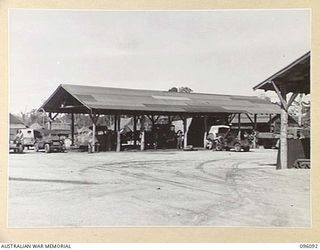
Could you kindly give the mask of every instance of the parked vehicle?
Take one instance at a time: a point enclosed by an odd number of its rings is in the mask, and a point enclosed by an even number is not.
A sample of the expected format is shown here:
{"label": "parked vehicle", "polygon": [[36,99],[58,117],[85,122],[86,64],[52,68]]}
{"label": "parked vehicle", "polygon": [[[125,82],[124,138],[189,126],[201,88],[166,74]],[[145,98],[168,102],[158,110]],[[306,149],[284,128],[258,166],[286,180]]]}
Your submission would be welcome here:
{"label": "parked vehicle", "polygon": [[239,129],[232,129],[228,126],[224,125],[219,125],[217,126],[212,126],[209,132],[207,139],[209,142],[209,148],[217,151],[234,149],[234,151],[239,152],[242,150],[246,152],[248,152],[250,149],[253,139],[253,137],[248,131]]}
{"label": "parked vehicle", "polygon": [[64,142],[63,135],[59,134],[59,132],[52,130],[43,130],[37,137],[34,146],[35,151],[38,151],[43,150],[47,153],[54,152],[52,151],[59,152],[64,152],[65,150],[65,146]]}
{"label": "parked vehicle", "polygon": [[21,140],[19,139],[13,139],[15,140],[10,140],[9,145],[9,150],[13,150],[13,152],[18,153],[23,153],[24,149],[24,147]]}
{"label": "parked vehicle", "polygon": [[[90,128],[84,127],[78,130],[78,134],[76,137],[75,143],[76,147],[77,147],[82,150],[87,150],[90,152],[92,147],[91,147],[93,132]],[[97,134],[96,133],[95,140],[95,148],[98,149],[100,144],[99,143],[97,136]]]}
{"label": "parked vehicle", "polygon": [[30,149],[29,148],[34,146],[35,140],[35,130],[33,129],[27,128],[25,129],[21,129],[21,131],[23,135],[22,141],[21,142],[24,148]]}
{"label": "parked vehicle", "polygon": [[[280,131],[277,131],[273,132],[258,132],[257,134],[258,144],[263,146],[265,149],[278,148],[278,146],[280,138]],[[287,133],[287,137],[288,139],[293,138],[295,139],[310,138],[310,129],[306,128],[296,127],[288,127]]]}

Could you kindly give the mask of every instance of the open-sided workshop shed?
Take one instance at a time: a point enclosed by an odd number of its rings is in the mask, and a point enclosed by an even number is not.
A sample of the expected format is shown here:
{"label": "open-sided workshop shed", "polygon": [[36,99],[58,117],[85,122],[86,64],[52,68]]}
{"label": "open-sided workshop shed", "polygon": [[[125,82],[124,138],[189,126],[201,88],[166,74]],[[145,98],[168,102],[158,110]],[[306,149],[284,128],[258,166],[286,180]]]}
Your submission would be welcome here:
{"label": "open-sided workshop shed", "polygon": [[[287,139],[288,117],[288,110],[291,105],[297,96],[301,93],[306,94],[310,94],[310,52],[308,52],[287,66],[259,84],[253,88],[254,90],[261,89],[265,91],[272,91],[276,92],[278,96],[281,103],[281,123],[280,146],[280,168],[284,169],[288,167],[288,150]],[[287,94],[292,93],[288,101],[287,99]]]}
{"label": "open-sided workshop shed", "polygon": [[[154,123],[160,115],[165,115],[170,117],[179,116],[184,122],[184,132],[187,125],[186,119],[192,117],[204,117],[205,128],[207,124],[206,118],[217,115],[224,116],[228,121],[237,114],[240,118],[240,114],[279,113],[279,107],[271,102],[252,96],[222,95],[195,93],[181,93],[165,91],[114,88],[77,85],[61,84],[40,108],[49,113],[49,117],[53,120],[58,113],[68,113],[72,114],[76,113],[89,114],[93,123],[93,131],[95,134],[95,127],[97,119],[99,115],[114,115],[116,119],[115,128],[117,132],[117,151],[120,151],[120,136],[119,127],[121,115],[134,116],[134,120],[148,118]],[[144,149],[144,136],[142,127],[141,145],[141,149]],[[187,134],[185,134],[184,146],[187,147]],[[71,127],[73,135],[74,123]]]}

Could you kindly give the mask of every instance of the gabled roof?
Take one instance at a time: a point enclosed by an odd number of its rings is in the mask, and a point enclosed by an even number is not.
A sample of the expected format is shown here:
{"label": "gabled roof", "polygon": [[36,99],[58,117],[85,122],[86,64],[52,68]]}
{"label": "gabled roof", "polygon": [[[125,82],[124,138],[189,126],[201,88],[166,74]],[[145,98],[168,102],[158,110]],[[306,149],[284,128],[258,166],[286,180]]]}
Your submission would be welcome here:
{"label": "gabled roof", "polygon": [[252,96],[224,95],[195,93],[180,93],[164,91],[147,90],[129,89],[65,84],[61,84],[46,102],[40,107],[48,112],[71,113],[87,113],[91,110],[97,113],[106,114],[111,114],[117,112],[123,114],[139,113],[150,114],[187,114],[210,113],[279,113],[280,110],[278,106],[268,101]]}
{"label": "gabled roof", "polygon": [[10,113],[9,115],[11,116],[9,116],[10,124],[17,124],[24,125],[24,123],[20,120],[21,119],[16,116]]}
{"label": "gabled roof", "polygon": [[271,76],[253,88],[254,90],[261,89],[268,91],[268,90],[275,91],[271,82],[273,81],[277,86],[281,91],[281,89],[287,93],[291,92],[294,93],[301,93],[310,94],[310,52],[308,52],[287,66]]}

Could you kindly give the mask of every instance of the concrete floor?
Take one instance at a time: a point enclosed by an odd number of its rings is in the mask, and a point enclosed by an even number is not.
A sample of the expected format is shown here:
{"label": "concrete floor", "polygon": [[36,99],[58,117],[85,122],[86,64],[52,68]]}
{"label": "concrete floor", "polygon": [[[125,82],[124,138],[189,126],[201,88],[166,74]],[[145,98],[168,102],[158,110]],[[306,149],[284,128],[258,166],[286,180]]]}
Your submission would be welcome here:
{"label": "concrete floor", "polygon": [[266,227],[310,227],[310,207],[309,170],[275,170],[276,150],[255,149],[250,152],[229,152],[197,151],[191,152],[177,151],[113,152],[91,154],[78,152],[54,153],[29,152],[22,154],[10,154],[9,171],[9,184],[8,227],[59,227],[98,226],[243,226]]}

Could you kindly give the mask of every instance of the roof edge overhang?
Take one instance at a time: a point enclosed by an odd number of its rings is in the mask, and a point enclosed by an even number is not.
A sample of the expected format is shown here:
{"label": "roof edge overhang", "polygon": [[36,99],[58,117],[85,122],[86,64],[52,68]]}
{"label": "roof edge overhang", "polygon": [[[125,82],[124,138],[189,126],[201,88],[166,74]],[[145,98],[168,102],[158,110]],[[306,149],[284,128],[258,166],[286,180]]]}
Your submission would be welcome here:
{"label": "roof edge overhang", "polygon": [[47,111],[45,107],[54,96],[62,89],[72,96],[74,98],[86,108],[87,108],[89,112],[89,110],[91,110],[93,109],[79,99],[78,97],[69,90],[62,84],[60,84],[56,89],[47,99],[41,106],[38,110],[38,111],[41,110]]}
{"label": "roof edge overhang", "polygon": [[274,74],[262,82],[253,87],[253,89],[254,91],[260,89],[262,89],[266,91],[268,90],[263,88],[263,87],[265,84],[272,83],[270,82],[292,68],[305,60],[309,57],[310,57],[311,53],[310,51],[309,51],[299,58],[295,60],[295,61],[291,63]]}

